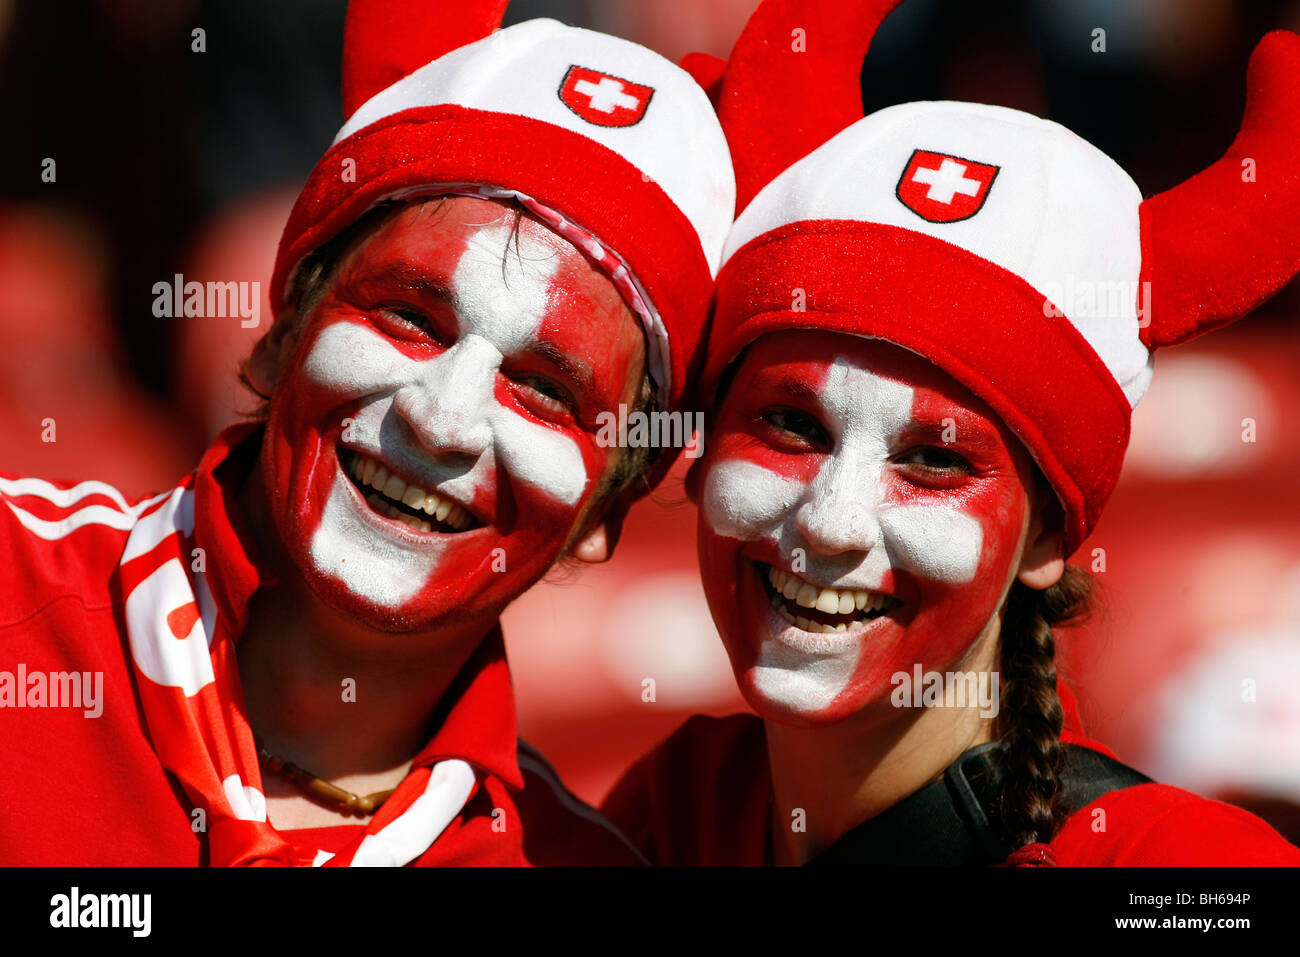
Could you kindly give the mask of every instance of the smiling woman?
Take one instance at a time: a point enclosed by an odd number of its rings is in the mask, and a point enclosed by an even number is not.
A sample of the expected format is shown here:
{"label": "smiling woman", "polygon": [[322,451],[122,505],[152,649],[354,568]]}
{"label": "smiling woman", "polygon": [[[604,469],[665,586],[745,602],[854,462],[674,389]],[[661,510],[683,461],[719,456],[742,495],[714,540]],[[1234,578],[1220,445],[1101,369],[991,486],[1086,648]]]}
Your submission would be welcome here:
{"label": "smiling woman", "polygon": [[[874,742],[938,742],[952,736],[976,746],[1000,737],[1008,753],[1000,818],[1016,847],[1050,839],[1065,814],[1058,778],[1063,764],[1051,625],[1074,618],[1085,609],[1090,587],[1085,571],[1062,568],[1060,508],[1021,444],[985,403],[929,362],[885,342],[820,331],[791,331],[766,335],[747,349],[721,389],[709,453],[692,481],[701,501],[700,559],[706,594],[744,695],[759,714],[772,719],[767,741],[772,761],[791,761],[783,747],[805,749],[807,736],[791,729],[852,728]],[[895,689],[913,674],[976,676],[995,691],[991,701],[953,701],[953,688],[937,687],[934,699],[900,698]],[[800,789],[795,807],[816,807],[816,798]],[[861,782],[861,762],[848,764],[850,781]],[[860,760],[878,750],[859,739]]]}
{"label": "smiling woman", "polygon": [[[1281,172],[1266,192],[1244,184],[1239,157],[1266,157],[1288,171],[1296,152],[1300,38],[1281,31],[1264,38],[1252,62],[1247,115],[1230,155],[1192,181],[1144,202],[1134,182],[1106,155],[1059,125],[1012,109],[960,102],[903,103],[862,117],[858,80],[870,35],[898,0],[827,0],[814,10],[794,0],[763,0],[743,32],[722,81],[720,114],[734,148],[741,204],[720,269],[703,385],[714,410],[709,443],[688,482],[699,503],[699,562],[711,613],[753,716],[692,720],[624,777],[604,806],[655,862],[674,864],[996,865],[1000,864],[1300,864],[1300,851],[1248,813],[1149,780],[1085,736],[1068,690],[1056,680],[1052,627],[1087,610],[1088,578],[1065,564],[1094,527],[1117,479],[1132,411],[1150,383],[1152,352],[1239,318],[1300,272],[1300,180]],[[1095,295],[1057,304],[1052,291],[1064,289],[1129,290],[1108,313]],[[792,30],[806,38],[807,52],[787,53]]]}

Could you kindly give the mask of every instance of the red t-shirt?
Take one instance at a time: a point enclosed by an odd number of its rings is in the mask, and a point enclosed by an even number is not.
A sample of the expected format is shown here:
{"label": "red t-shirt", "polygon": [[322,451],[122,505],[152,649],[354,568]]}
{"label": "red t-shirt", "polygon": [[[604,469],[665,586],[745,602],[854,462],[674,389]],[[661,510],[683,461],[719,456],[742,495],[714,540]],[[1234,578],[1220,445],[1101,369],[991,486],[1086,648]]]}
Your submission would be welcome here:
{"label": "red t-shirt", "polygon": [[[663,865],[761,866],[767,862],[771,787],[763,721],[752,715],[734,715],[723,719],[695,716],[627,772],[603,804],[602,811],[630,837],[652,863]],[[1130,787],[1104,795],[1068,817],[1049,847],[1057,865],[1154,865],[1165,866],[1300,865],[1300,851],[1264,822],[1243,810],[1169,786],[1153,783]],[[1114,758],[1109,749],[1083,736],[1071,697],[1063,690],[1062,703],[1068,718],[1061,740],[1094,749]]]}
{"label": "red t-shirt", "polygon": [[[0,865],[206,865],[206,834],[192,826],[192,805],[175,779],[162,768],[151,744],[135,686],[117,571],[127,536],[144,499],[130,500],[103,483],[53,483],[0,474],[0,552],[6,559],[0,580]],[[440,705],[439,728],[421,755],[463,759],[476,768],[478,785],[466,806],[415,864],[540,865],[644,863],[634,849],[598,813],[569,792],[549,765],[517,737],[513,692],[500,629],[493,629],[454,681]],[[251,594],[274,579],[255,554],[234,497],[257,457],[261,430],[250,424],[225,430],[205,454],[195,474],[195,539],[206,554],[208,579],[222,614],[241,622]],[[285,832],[286,839],[336,852],[361,830],[360,824]],[[77,693],[71,674],[89,675],[88,690],[102,684],[99,694]],[[33,675],[47,688],[43,706],[34,708]],[[47,689],[60,681],[58,701]],[[83,707],[47,706],[75,700]]]}

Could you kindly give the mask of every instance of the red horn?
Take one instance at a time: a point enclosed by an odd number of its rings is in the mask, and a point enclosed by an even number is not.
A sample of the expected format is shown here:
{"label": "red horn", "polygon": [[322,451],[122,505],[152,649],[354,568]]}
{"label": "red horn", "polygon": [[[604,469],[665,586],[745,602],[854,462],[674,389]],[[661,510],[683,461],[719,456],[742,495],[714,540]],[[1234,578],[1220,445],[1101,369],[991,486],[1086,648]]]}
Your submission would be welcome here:
{"label": "red horn", "polygon": [[1248,73],[1247,105],[1240,131],[1224,157],[1194,178],[1141,203],[1142,280],[1150,284],[1151,320],[1141,333],[1149,349],[1189,340],[1248,314],[1300,272],[1300,36],[1280,29],[1265,36],[1252,55]]}
{"label": "red horn", "polygon": [[342,62],[344,116],[349,117],[368,99],[425,64],[455,49],[488,36],[500,25],[508,0],[455,0],[451,2],[431,2],[427,0],[350,0],[347,11]]}
{"label": "red horn", "polygon": [[877,28],[903,0],[763,0],[750,18],[733,49],[721,90],[719,117],[731,147],[737,182],[737,214],[776,175],[864,115],[860,84],[862,64]]}

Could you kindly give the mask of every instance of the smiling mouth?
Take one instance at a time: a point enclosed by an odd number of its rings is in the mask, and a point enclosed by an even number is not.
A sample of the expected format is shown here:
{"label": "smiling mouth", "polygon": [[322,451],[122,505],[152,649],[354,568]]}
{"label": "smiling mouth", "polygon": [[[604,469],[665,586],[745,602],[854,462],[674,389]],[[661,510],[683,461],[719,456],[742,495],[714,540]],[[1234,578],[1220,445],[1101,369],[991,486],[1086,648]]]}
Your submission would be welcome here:
{"label": "smiling mouth", "polygon": [[435,493],[411,484],[394,474],[382,463],[339,445],[337,452],[345,473],[362,494],[369,506],[383,516],[401,521],[417,532],[453,534],[472,530],[484,525],[463,506]]}
{"label": "smiling mouth", "polygon": [[892,596],[860,590],[826,588],[807,581],[792,573],[760,562],[754,562],[756,572],[773,609],[788,623],[811,633],[844,632],[886,614],[902,603]]}

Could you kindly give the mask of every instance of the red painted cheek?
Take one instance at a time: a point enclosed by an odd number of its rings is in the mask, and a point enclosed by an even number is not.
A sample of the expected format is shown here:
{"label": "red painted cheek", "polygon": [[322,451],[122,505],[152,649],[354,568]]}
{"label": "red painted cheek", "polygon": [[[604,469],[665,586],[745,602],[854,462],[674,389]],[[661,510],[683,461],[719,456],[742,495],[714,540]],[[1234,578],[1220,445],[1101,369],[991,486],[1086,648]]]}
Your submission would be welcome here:
{"label": "red painted cheek", "polygon": [[1020,536],[1025,496],[1020,483],[1009,481],[966,499],[962,510],[979,522],[982,534],[981,558],[972,580],[960,583],[915,579],[919,594],[914,611],[904,612],[905,627],[895,632],[892,640],[865,646],[852,679],[827,712],[850,714],[871,703],[886,700],[894,687],[889,679],[897,672],[911,673],[918,663],[924,672],[952,670],[978,638],[997,611],[1012,568]]}
{"label": "red painted cheek", "polygon": [[319,525],[325,502],[333,482],[333,470],[323,467],[325,459],[335,458],[334,447],[343,428],[343,420],[355,411],[356,403],[351,397],[305,375],[301,369],[316,335],[309,331],[312,336],[298,352],[295,361],[283,375],[277,388],[268,427],[272,453],[265,476],[277,510],[287,514],[290,526],[302,541],[308,541]]}
{"label": "red painted cheek", "polygon": [[721,640],[729,657],[734,674],[742,677],[754,664],[757,657],[757,643],[752,640],[747,630],[739,587],[745,564],[739,553],[742,543],[715,533],[701,509],[697,515],[697,553],[702,583],[710,610]]}

